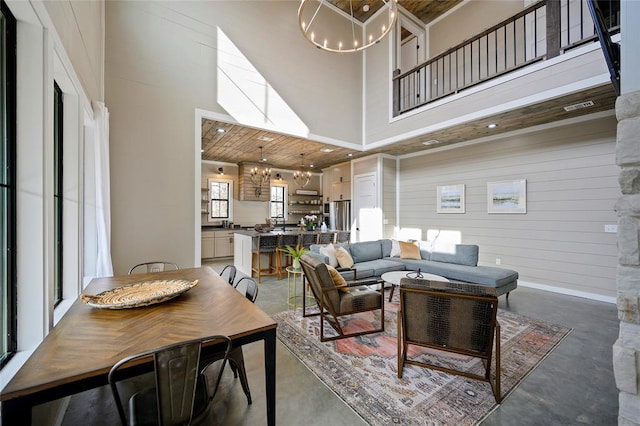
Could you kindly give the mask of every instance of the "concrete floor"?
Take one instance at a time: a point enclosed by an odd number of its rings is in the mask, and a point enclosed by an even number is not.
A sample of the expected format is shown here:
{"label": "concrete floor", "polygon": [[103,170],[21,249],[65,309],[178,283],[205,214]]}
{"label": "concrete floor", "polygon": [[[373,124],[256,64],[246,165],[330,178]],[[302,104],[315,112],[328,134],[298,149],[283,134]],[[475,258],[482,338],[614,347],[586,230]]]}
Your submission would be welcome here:
{"label": "concrete floor", "polygon": [[[500,307],[519,314],[565,325],[574,329],[569,335],[503,402],[482,424],[487,425],[565,425],[576,424],[617,425],[618,395],[613,376],[612,359],[612,346],[617,337],[619,324],[616,305],[520,287],[511,294],[508,306],[504,297],[500,297]],[[321,382],[278,341],[277,348],[277,423],[283,425],[356,425],[365,423]],[[260,342],[244,346],[246,368],[254,404],[249,405],[238,381],[227,368],[219,391],[212,407],[212,424],[245,425],[263,425],[266,417],[263,346]],[[118,423],[110,391],[105,387],[72,396],[62,425],[113,425]],[[262,278],[256,303],[269,315],[288,309],[286,279],[279,281],[272,277]],[[208,264],[218,271],[232,259]]]}

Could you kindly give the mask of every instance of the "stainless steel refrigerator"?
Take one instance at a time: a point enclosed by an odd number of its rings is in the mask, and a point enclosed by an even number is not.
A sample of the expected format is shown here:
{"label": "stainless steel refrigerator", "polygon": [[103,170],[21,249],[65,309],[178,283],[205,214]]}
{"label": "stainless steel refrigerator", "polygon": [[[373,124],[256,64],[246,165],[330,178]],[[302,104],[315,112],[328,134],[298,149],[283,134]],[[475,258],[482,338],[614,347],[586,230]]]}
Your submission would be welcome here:
{"label": "stainless steel refrigerator", "polygon": [[330,228],[336,230],[351,230],[351,212],[350,201],[333,201],[330,206]]}

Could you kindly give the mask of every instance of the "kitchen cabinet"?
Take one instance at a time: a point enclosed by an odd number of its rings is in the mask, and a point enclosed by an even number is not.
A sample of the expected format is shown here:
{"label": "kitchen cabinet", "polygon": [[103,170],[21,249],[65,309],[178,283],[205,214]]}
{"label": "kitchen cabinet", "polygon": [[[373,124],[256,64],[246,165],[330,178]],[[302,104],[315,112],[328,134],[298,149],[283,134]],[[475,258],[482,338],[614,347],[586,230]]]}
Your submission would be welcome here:
{"label": "kitchen cabinet", "polygon": [[233,248],[234,234],[232,231],[216,231],[215,242],[215,257],[229,257],[233,256],[234,252]]}
{"label": "kitchen cabinet", "polygon": [[324,202],[328,202],[344,200],[351,200],[351,165],[349,161],[345,163],[342,163],[323,170],[323,184],[327,185],[325,192],[326,197],[325,197]]}
{"label": "kitchen cabinet", "polygon": [[201,258],[211,258],[215,257],[215,232],[203,231],[201,234]]}
{"label": "kitchen cabinet", "polygon": [[323,174],[322,179],[322,190],[324,194],[324,202],[327,203],[331,201],[331,193],[332,179],[331,170],[332,169],[328,168],[322,170]]}
{"label": "kitchen cabinet", "polygon": [[350,182],[351,178],[351,170],[350,163],[348,162],[346,163],[342,163],[331,167],[332,184],[347,182]]}
{"label": "kitchen cabinet", "polygon": [[218,231],[202,231],[201,236],[201,258],[205,259],[210,258],[230,257],[233,256],[233,232],[229,230],[222,230]]}
{"label": "kitchen cabinet", "polygon": [[331,201],[351,200],[351,182],[343,182],[341,183],[336,183],[332,184],[331,193]]}

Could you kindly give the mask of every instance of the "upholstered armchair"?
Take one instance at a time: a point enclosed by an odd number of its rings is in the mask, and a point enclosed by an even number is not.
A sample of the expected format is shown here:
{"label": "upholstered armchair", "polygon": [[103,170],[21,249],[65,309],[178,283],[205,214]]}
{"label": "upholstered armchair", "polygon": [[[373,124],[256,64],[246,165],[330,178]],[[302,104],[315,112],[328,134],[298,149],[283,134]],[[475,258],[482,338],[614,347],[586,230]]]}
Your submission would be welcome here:
{"label": "upholstered armchair", "polygon": [[[320,341],[327,341],[384,331],[384,290],[372,290],[369,286],[374,284],[381,285],[378,279],[354,282],[347,282],[337,272],[332,275],[328,265],[308,254],[300,257],[300,263],[307,282],[318,305],[320,318]],[[345,333],[339,319],[341,317],[380,309],[380,325],[376,328],[348,333]],[[324,336],[324,324],[325,320],[331,325],[338,334],[337,336]]]}
{"label": "upholstered armchair", "polygon": [[[494,288],[478,285],[403,278],[400,283],[400,307],[398,313],[398,377],[402,378],[404,364],[411,364],[489,382],[497,403],[501,403],[500,380],[500,327],[497,319],[498,299]],[[485,369],[483,375],[438,366],[416,358],[408,359],[409,345],[414,345],[482,359]],[[495,381],[490,376],[495,341]]]}

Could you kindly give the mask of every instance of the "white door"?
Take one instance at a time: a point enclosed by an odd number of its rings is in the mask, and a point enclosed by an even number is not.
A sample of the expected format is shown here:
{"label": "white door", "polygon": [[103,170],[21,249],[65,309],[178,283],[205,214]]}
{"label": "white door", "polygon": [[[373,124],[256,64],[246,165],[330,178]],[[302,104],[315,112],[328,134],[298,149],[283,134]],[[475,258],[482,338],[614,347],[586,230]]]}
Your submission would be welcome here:
{"label": "white door", "polygon": [[358,175],[354,176],[354,189],[355,193],[353,197],[354,203],[354,216],[356,219],[356,237],[355,241],[370,241],[382,238],[382,211],[379,205],[379,200],[377,184],[377,172]]}

